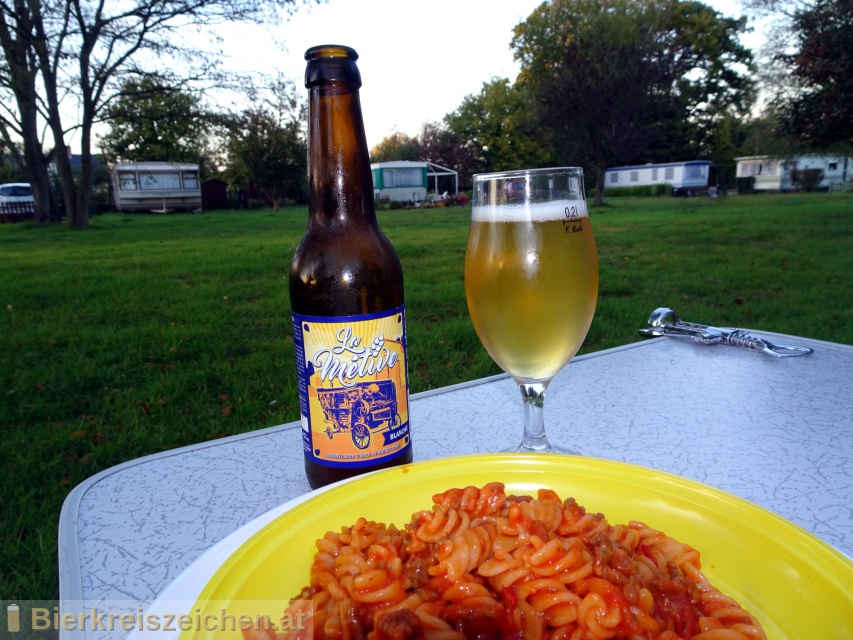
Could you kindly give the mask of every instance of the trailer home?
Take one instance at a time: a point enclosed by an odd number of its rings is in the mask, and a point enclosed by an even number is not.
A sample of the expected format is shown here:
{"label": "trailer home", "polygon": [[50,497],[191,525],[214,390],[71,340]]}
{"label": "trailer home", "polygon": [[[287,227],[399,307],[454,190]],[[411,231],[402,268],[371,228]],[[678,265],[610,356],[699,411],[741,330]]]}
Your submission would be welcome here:
{"label": "trailer home", "polygon": [[376,199],[387,198],[391,200],[400,201],[422,202],[426,196],[428,182],[426,162],[403,161],[392,161],[370,164],[373,176],[374,195]]}
{"label": "trailer home", "polygon": [[747,188],[752,191],[774,192],[795,191],[801,189],[800,185],[794,183],[793,174],[796,170],[816,169],[822,171],[822,178],[816,189],[823,191],[843,190],[850,187],[853,176],[853,158],[834,155],[811,154],[785,158],[765,155],[741,157],[736,158],[738,182],[748,181],[752,185]]}
{"label": "trailer home", "polygon": [[458,194],[458,172],[427,161],[389,161],[371,164],[375,199],[387,198],[391,200],[417,203],[426,200],[431,178],[434,189],[431,197],[438,196],[439,192],[439,178],[443,176],[454,179],[453,192]]}
{"label": "trailer home", "polygon": [[114,203],[119,212],[168,212],[180,210],[200,210],[202,205],[202,197],[199,176],[199,165],[188,163],[150,162],[129,162],[115,164],[111,173]]}
{"label": "trailer home", "polygon": [[617,167],[606,170],[605,185],[606,189],[669,184],[673,189],[674,195],[695,195],[708,193],[709,184],[710,162],[699,160],[692,161]]}

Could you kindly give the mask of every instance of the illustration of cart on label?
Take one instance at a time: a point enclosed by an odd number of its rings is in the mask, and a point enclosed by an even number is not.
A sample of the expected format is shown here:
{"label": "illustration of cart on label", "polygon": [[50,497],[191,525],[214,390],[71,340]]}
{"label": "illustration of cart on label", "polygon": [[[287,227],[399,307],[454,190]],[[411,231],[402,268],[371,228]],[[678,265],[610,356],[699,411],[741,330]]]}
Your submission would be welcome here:
{"label": "illustration of cart on label", "polygon": [[363,450],[369,447],[372,433],[379,433],[400,425],[401,418],[398,412],[396,389],[393,379],[359,383],[350,388],[318,389],[318,398],[324,414],[324,421],[328,424],[324,432],[331,440],[335,434],[349,431],[356,447]]}

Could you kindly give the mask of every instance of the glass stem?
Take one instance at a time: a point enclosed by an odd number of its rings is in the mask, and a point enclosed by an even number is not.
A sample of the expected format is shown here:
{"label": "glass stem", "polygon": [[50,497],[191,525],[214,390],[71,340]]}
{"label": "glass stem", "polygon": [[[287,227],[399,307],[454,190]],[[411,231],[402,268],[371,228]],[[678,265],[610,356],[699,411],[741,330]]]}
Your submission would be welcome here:
{"label": "glass stem", "polygon": [[526,383],[522,382],[518,384],[524,403],[524,433],[520,449],[522,451],[532,451],[539,452],[552,451],[553,448],[546,437],[544,421],[544,402],[546,391],[551,380],[543,382]]}

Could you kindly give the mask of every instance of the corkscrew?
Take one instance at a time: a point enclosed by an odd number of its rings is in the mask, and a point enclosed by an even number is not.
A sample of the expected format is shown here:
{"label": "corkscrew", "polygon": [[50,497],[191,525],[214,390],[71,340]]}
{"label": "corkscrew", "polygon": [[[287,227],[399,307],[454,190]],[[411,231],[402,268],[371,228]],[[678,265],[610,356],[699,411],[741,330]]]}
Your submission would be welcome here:
{"label": "corkscrew", "polygon": [[681,320],[676,312],[668,308],[658,308],[652,312],[648,322],[648,327],[639,330],[640,334],[649,337],[668,336],[686,338],[705,344],[723,343],[756,350],[775,357],[789,357],[805,355],[812,353],[813,349],[799,346],[781,345],[775,345],[764,339],[752,336],[740,329],[734,328],[720,328]]}

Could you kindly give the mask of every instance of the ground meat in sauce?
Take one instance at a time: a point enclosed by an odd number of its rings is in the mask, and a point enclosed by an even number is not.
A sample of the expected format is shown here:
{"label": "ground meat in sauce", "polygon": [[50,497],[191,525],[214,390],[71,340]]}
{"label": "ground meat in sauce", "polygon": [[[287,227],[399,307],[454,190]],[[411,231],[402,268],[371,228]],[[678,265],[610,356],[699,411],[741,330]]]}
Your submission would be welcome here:
{"label": "ground meat in sauce", "polygon": [[521,636],[511,631],[511,625],[505,608],[497,603],[491,607],[485,606],[472,610],[462,605],[452,605],[447,609],[445,617],[455,630],[463,633],[468,640],[521,640]]}
{"label": "ground meat in sauce", "polygon": [[399,609],[385,613],[378,613],[374,621],[374,629],[377,640],[424,640],[424,635],[422,625],[416,614],[408,609]]}
{"label": "ground meat in sauce", "polygon": [[701,598],[696,585],[683,576],[677,568],[671,562],[669,567],[671,578],[658,577],[648,582],[646,586],[654,597],[655,601],[654,617],[661,623],[661,628],[674,630],[681,638],[688,640],[700,631],[698,620],[700,614]]}
{"label": "ground meat in sauce", "polygon": [[411,589],[417,590],[428,584],[430,577],[428,573],[428,568],[430,565],[430,560],[422,556],[410,556],[405,562],[403,568],[403,573],[409,580],[411,584]]}

